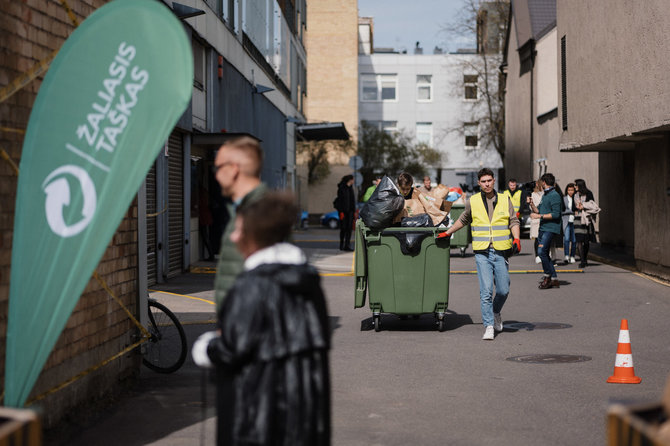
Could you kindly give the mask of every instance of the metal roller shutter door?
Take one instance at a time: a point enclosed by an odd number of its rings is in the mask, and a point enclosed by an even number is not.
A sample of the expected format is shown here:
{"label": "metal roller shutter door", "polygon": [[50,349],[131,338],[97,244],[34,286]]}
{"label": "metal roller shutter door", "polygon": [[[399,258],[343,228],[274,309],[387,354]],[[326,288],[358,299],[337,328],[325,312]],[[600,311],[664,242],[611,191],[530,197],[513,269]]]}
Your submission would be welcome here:
{"label": "metal roller shutter door", "polygon": [[170,135],[168,143],[168,253],[168,266],[167,277],[170,278],[182,273],[183,267],[184,234],[183,183],[183,153],[182,134],[175,131]]}
{"label": "metal roller shutter door", "polygon": [[157,280],[157,227],[156,223],[157,219],[155,215],[157,211],[156,194],[156,163],[154,163],[147,175],[146,180],[146,208],[147,218],[146,222],[147,228],[147,283],[150,287],[156,284]]}

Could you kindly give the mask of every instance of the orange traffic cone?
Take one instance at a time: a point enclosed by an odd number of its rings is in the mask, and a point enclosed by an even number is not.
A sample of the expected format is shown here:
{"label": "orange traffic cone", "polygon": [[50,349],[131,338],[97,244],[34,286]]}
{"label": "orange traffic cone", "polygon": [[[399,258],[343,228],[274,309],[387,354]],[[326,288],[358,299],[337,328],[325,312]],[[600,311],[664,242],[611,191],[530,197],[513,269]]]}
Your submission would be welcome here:
{"label": "orange traffic cone", "polygon": [[622,319],[621,324],[616,357],[614,370],[614,374],[607,379],[607,383],[629,383],[636,384],[641,382],[641,378],[635,376],[633,362],[632,353],[628,328],[628,322],[626,319]]}

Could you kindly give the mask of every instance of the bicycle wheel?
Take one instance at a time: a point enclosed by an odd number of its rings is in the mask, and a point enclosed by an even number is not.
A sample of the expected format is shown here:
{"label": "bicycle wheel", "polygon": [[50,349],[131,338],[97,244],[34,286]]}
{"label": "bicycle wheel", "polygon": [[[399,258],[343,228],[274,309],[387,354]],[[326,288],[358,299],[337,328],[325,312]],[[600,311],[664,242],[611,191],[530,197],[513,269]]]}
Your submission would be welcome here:
{"label": "bicycle wheel", "polygon": [[175,315],[166,307],[162,304],[154,300],[150,299],[148,302],[148,310],[149,322],[147,328],[151,336],[148,342],[145,343],[145,352],[143,358],[143,363],[152,370],[159,373],[172,373],[179,369],[183,364],[186,358],[187,352],[187,343],[185,333],[182,326]]}

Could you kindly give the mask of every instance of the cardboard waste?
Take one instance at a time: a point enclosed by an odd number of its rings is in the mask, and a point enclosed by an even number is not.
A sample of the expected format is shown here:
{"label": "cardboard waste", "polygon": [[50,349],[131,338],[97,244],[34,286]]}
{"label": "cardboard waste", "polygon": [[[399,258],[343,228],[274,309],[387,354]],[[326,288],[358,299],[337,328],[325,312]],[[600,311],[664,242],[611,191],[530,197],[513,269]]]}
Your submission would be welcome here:
{"label": "cardboard waste", "polygon": [[[438,226],[444,221],[448,214],[451,207],[451,203],[440,201],[438,206],[438,200],[433,196],[428,196],[415,188],[412,191],[412,199],[405,199],[405,203],[402,212],[395,217],[394,223],[400,222],[403,218],[416,216],[422,214],[427,214],[430,216],[434,226]],[[440,209],[441,206],[446,206],[447,210]]]}

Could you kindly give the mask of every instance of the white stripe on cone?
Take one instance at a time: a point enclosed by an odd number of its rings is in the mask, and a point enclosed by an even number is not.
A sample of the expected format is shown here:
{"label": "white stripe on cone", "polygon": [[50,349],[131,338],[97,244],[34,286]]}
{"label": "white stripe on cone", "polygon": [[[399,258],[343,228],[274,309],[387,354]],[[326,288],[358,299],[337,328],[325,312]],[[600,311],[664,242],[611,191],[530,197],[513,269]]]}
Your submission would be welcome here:
{"label": "white stripe on cone", "polygon": [[629,331],[627,330],[620,330],[619,338],[618,342],[621,343],[630,343],[630,338]]}
{"label": "white stripe on cone", "polygon": [[615,367],[625,367],[632,368],[633,366],[633,361],[632,354],[617,354],[616,357],[615,363]]}

